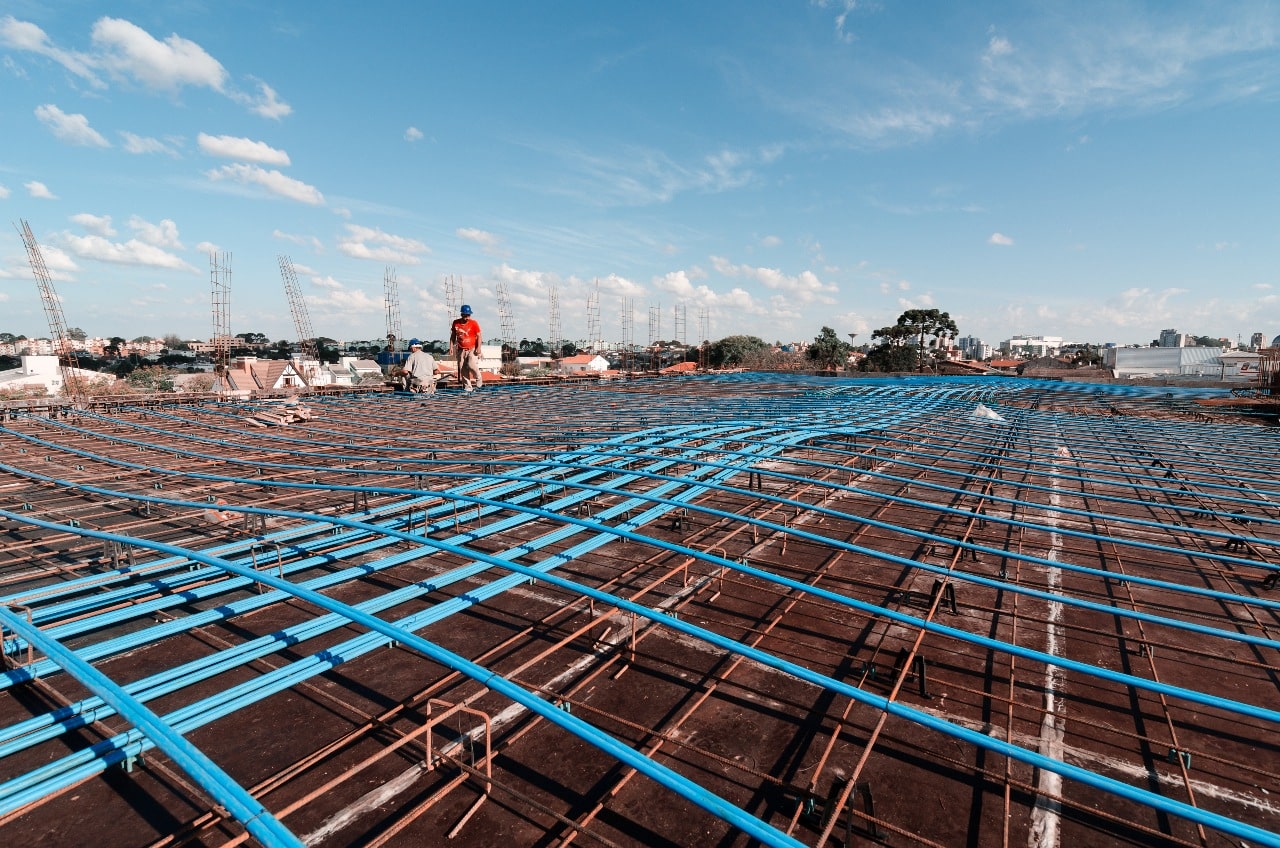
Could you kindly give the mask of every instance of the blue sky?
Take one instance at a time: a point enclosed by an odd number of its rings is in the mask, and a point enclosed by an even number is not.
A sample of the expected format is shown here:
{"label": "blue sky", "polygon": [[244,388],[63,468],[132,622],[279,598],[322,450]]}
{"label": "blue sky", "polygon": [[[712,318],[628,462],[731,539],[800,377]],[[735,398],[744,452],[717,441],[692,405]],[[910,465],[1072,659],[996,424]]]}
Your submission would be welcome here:
{"label": "blue sky", "polygon": [[[62,299],[67,323],[95,335],[211,335],[209,250],[232,253],[231,331],[295,337],[276,257],[293,259],[316,333],[343,340],[384,335],[383,273],[395,268],[405,335],[446,336],[445,276],[453,276],[491,338],[499,334],[497,284],[510,291],[517,337],[549,337],[549,291],[556,291],[563,338],[586,339],[588,296],[598,283],[603,338],[621,340],[623,302],[632,303],[634,341],[648,342],[651,308],[660,307],[660,338],[674,338],[680,308],[687,342],[742,332],[781,341],[812,339],[825,324],[862,341],[910,307],[947,309],[964,333],[995,343],[1016,334],[1059,335],[1074,341],[1147,343],[1164,328],[1230,338],[1280,334],[1279,8],[1269,3],[1102,2],[932,3],[857,0],[609,3],[93,2],[9,0],[0,8],[0,205],[9,221],[29,220]],[[46,336],[48,330],[20,237],[0,236],[0,331]]]}

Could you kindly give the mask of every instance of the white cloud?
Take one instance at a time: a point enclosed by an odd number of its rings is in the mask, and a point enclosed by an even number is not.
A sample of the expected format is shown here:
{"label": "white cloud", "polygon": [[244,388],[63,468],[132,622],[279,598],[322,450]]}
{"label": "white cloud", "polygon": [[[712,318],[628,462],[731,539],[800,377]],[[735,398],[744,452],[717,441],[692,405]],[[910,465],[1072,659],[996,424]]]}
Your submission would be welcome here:
{"label": "white cloud", "polygon": [[501,237],[489,232],[474,228],[457,228],[456,235],[465,240],[477,243],[486,254],[501,257],[507,256],[509,253],[503,246]]}
{"label": "white cloud", "polygon": [[431,252],[426,244],[420,241],[387,233],[378,228],[370,228],[352,224],[347,224],[348,234],[338,244],[338,251],[354,258],[413,265],[421,262],[420,255]]}
{"label": "white cloud", "polygon": [[208,254],[221,252],[221,248],[217,245],[211,242],[205,241],[200,241],[195,246],[195,250],[207,256]]}
{"label": "white cloud", "polygon": [[0,185],[0,199],[5,199],[9,197],[11,193],[10,189],[6,186]]}
{"label": "white cloud", "polygon": [[1175,313],[1170,307],[1170,300],[1187,292],[1184,288],[1172,288],[1156,291],[1146,288],[1133,287],[1125,290],[1104,302],[1101,307],[1091,306],[1087,311],[1083,310],[1073,317],[1075,323],[1085,326],[1110,325],[1116,327],[1143,327],[1172,320]]}
{"label": "white cloud", "polygon": [[932,295],[928,293],[923,293],[914,298],[898,298],[898,306],[904,311],[912,309],[924,309],[935,308],[936,304]]}
{"label": "white cloud", "polygon": [[1014,243],[1014,239],[999,232],[994,232],[987,240],[988,244],[1000,246],[1012,246]]}
{"label": "white cloud", "polygon": [[32,198],[53,200],[58,198],[44,183],[39,181],[31,181],[23,184]]}
{"label": "white cloud", "polygon": [[[98,89],[107,87],[99,72],[104,71],[114,79],[140,85],[152,91],[174,94],[188,86],[210,89],[224,95],[262,117],[277,120],[292,113],[292,107],[280,99],[276,91],[265,82],[256,81],[257,93],[244,92],[232,87],[226,68],[195,42],[173,33],[161,41],[128,20],[103,16],[93,26],[91,32],[92,50],[83,53],[64,49],[53,44],[46,33],[37,25],[6,16],[0,22],[0,45],[48,57]],[[5,62],[24,78],[26,71],[17,67],[10,56]]]}
{"label": "white cloud", "polygon": [[222,65],[194,42],[173,34],[161,42],[133,23],[117,18],[103,17],[94,24],[91,36],[94,44],[100,52],[96,60],[111,72],[133,80],[152,90],[175,91],[187,85],[206,87],[222,93],[229,75]]}
{"label": "white cloud", "polygon": [[311,205],[324,205],[323,195],[314,187],[285,175],[275,170],[268,170],[252,165],[233,163],[206,172],[206,176],[214,182],[227,179],[248,185],[259,185],[270,193]]}
{"label": "white cloud", "polygon": [[171,219],[164,219],[158,224],[153,224],[135,215],[130,218],[129,225],[134,231],[137,239],[148,245],[164,248],[183,249],[176,224]]}
{"label": "white cloud", "polygon": [[136,238],[123,243],[112,242],[105,238],[97,235],[80,236],[70,233],[62,233],[62,240],[73,254],[81,258],[90,259],[116,264],[174,269],[194,272],[196,269],[177,256],[155,245],[145,243]]}
{"label": "white cloud", "polygon": [[779,246],[783,241],[778,236],[772,235],[767,235],[760,240],[761,246],[770,248]]}
{"label": "white cloud", "polygon": [[277,228],[272,233],[273,237],[282,240],[296,244],[310,247],[317,252],[322,252],[323,248],[323,244],[317,237],[287,233]]}
{"label": "white cloud", "polygon": [[986,53],[986,57],[991,58],[999,57],[1008,55],[1013,52],[1013,47],[1010,41],[1006,38],[994,36],[989,41]]}
{"label": "white cloud", "polygon": [[289,166],[291,162],[287,152],[274,148],[263,142],[241,137],[235,137],[226,135],[214,136],[202,132],[198,134],[197,143],[202,152],[209,155],[266,165]]}
{"label": "white cloud", "polygon": [[110,143],[99,133],[90,127],[87,117],[82,114],[68,114],[61,111],[56,105],[44,104],[37,107],[34,112],[38,120],[43,124],[58,138],[69,143],[84,146],[110,147]]}
{"label": "white cloud", "polygon": [[264,82],[258,81],[259,94],[256,98],[245,95],[236,95],[236,100],[249,106],[251,111],[260,116],[277,121],[293,112],[291,105],[279,99],[276,91],[270,86]]}
{"label": "white cloud", "polygon": [[346,325],[352,315],[380,315],[386,307],[380,294],[376,297],[371,297],[362,289],[335,288],[321,296],[307,296],[303,299],[308,303],[310,314],[324,318],[331,318],[341,321]]}
{"label": "white cloud", "polygon": [[[734,287],[726,292],[717,291],[706,285],[693,284],[692,278],[700,275],[684,270],[677,270],[653,279],[652,284],[655,290],[671,294],[679,301],[713,310],[722,315],[733,313],[737,314],[764,315],[772,311],[741,287]],[[696,327],[686,327],[686,331],[696,335],[698,331]]]}
{"label": "white cloud", "polygon": [[833,303],[831,296],[838,291],[837,285],[824,283],[811,271],[804,271],[797,275],[786,275],[777,269],[734,264],[722,257],[712,256],[712,265],[717,272],[726,277],[741,277],[753,280],[767,288],[782,292],[800,303],[808,303],[816,301],[823,303]]}
{"label": "white cloud", "polygon": [[[898,52],[873,42],[858,51],[809,43],[810,60],[796,68],[807,72],[765,77],[766,70],[746,70],[769,106],[844,134],[858,146],[911,144],[947,133],[980,132],[990,126],[1048,118],[1056,121],[1096,113],[1140,114],[1188,104],[1205,105],[1243,101],[1270,102],[1276,91],[1273,55],[1280,38],[1280,13],[1267,3],[1220,4],[1213,16],[1186,5],[1101,4],[1081,16],[1055,13],[1003,17],[999,34],[989,29],[978,41],[966,34],[972,23],[960,10],[940,12],[938,32],[951,31],[949,50],[933,51],[925,62],[915,51]],[[881,3],[857,3],[859,7],[898,17]],[[838,0],[818,0],[825,6]]]}
{"label": "white cloud", "polygon": [[78,271],[79,267],[68,253],[55,245],[42,243],[41,251],[46,267],[55,279],[66,280],[73,279],[72,272]]}
{"label": "white cloud", "polygon": [[70,220],[91,233],[106,237],[115,236],[117,231],[113,228],[111,216],[96,216],[89,213],[80,213],[72,216]]}
{"label": "white cloud", "polygon": [[415,142],[421,140],[424,136],[421,130],[413,126],[409,126],[404,133],[404,140],[411,142]]}
{"label": "white cloud", "polygon": [[35,53],[53,60],[75,75],[87,81],[95,88],[106,87],[93,70],[94,62],[92,58],[76,52],[64,50],[53,45],[44,31],[33,23],[17,20],[11,16],[5,16],[0,22],[0,43],[11,48]]}
{"label": "white cloud", "polygon": [[326,289],[335,290],[343,289],[344,285],[329,274],[324,276],[312,276],[310,279],[311,284],[317,287]]}
{"label": "white cloud", "polygon": [[167,143],[155,138],[139,136],[133,133],[123,130],[118,133],[124,140],[123,149],[130,154],[145,154],[162,153],[172,156],[177,156],[177,151]]}

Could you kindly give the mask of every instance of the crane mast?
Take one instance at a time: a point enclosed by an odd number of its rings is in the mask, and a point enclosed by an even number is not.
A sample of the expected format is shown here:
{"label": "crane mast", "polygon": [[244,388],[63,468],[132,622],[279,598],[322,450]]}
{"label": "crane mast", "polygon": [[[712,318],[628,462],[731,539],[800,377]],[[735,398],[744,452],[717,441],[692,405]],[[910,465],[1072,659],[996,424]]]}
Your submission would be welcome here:
{"label": "crane mast", "polygon": [[61,307],[61,301],[56,293],[39,245],[34,236],[27,221],[22,219],[20,230],[28,256],[29,261],[41,298],[50,333],[53,350],[58,359],[60,371],[63,379],[63,392],[74,407],[81,407],[84,397],[78,374],[78,362]]}
{"label": "crane mast", "polygon": [[318,348],[307,307],[301,291],[292,261],[286,254],[278,256],[279,266],[303,358],[318,361]]}

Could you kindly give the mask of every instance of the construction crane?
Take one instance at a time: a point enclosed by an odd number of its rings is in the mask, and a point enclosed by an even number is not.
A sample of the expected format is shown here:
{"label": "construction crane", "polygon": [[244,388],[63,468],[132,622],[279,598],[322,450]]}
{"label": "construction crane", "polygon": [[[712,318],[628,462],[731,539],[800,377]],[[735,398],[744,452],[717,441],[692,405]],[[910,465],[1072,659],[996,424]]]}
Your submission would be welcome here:
{"label": "construction crane", "polygon": [[213,390],[220,394],[230,391],[231,387],[227,374],[230,364],[230,352],[232,340],[230,329],[229,308],[231,268],[231,254],[227,252],[219,253],[211,251],[209,255],[213,330],[212,338],[214,369],[215,376]]}
{"label": "construction crane", "polygon": [[26,220],[22,220],[19,231],[25,245],[30,265],[38,287],[50,332],[53,350],[58,359],[63,382],[63,392],[74,408],[82,407],[85,395],[82,389],[78,363],[62,310],[61,301],[55,291],[40,248]]}
{"label": "construction crane", "polygon": [[[302,354],[304,360],[318,360],[318,348],[306,304],[301,292],[296,273],[291,260],[287,255],[278,255],[279,266]],[[301,367],[297,370],[302,371]]]}
{"label": "construction crane", "polygon": [[401,326],[400,307],[396,269],[391,266],[386,266],[384,273],[384,299],[386,314],[387,342],[394,350],[401,337]]}
{"label": "construction crane", "polygon": [[515,362],[517,354],[517,347],[515,339],[515,328],[509,293],[505,281],[499,280],[497,284],[497,294],[502,343],[502,361],[505,366]]}

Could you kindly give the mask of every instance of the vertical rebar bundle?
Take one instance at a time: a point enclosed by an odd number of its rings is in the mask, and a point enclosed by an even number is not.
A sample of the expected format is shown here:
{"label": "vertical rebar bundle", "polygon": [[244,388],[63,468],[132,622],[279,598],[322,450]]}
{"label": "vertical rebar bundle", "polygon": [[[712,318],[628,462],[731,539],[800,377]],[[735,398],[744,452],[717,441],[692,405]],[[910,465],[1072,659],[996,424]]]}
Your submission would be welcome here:
{"label": "vertical rebar bundle", "polygon": [[213,332],[211,340],[215,374],[214,390],[222,394],[230,388],[226,376],[230,361],[231,335],[230,330],[229,309],[231,274],[231,254],[227,252],[219,253],[211,251],[209,255],[211,288],[212,316]]}
{"label": "vertical rebar bundle", "polygon": [[462,302],[462,293],[461,288],[452,274],[444,278],[445,295],[445,299],[448,311],[451,316],[457,316]]}

